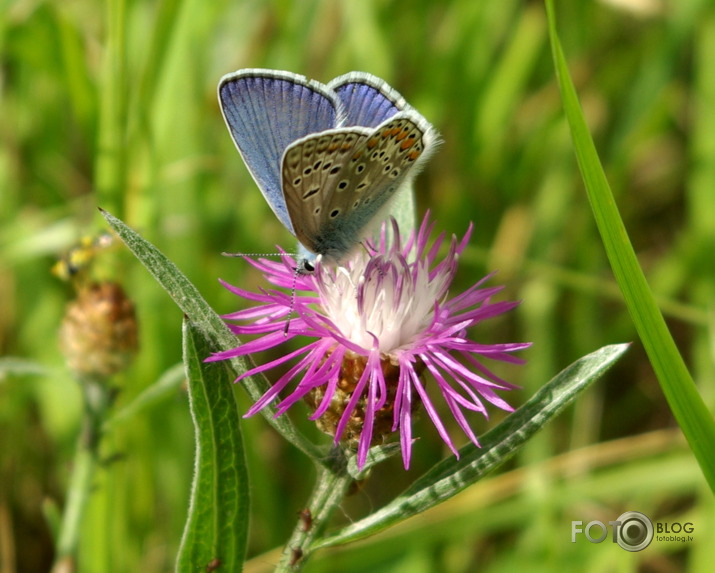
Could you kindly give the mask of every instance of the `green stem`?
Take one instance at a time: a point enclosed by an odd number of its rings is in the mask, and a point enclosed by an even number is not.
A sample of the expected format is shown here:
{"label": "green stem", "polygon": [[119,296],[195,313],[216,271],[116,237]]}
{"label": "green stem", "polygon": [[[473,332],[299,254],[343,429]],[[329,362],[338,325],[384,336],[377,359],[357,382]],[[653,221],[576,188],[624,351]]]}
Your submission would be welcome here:
{"label": "green stem", "polygon": [[318,471],[318,477],[315,487],[306,507],[301,513],[292,534],[285,547],[281,559],[275,571],[283,573],[300,571],[306,563],[311,553],[311,546],[317,535],[323,531],[334,511],[342,502],[350,486],[354,480],[347,472],[347,466],[344,454],[336,449],[339,456],[334,463],[325,466],[317,465]]}
{"label": "green stem", "polygon": [[93,380],[82,380],[81,385],[83,390],[85,407],[82,430],[78,440],[67,495],[67,499],[58,536],[56,557],[53,571],[72,571],[76,569],[77,552],[82,520],[91,492],[93,478],[99,461],[99,446],[101,435],[101,427],[110,402],[110,395],[103,383]]}
{"label": "green stem", "polygon": [[63,515],[57,549],[57,557],[58,561],[65,557],[74,556],[76,552],[82,515],[86,506],[96,465],[96,456],[82,444],[78,444],[74,459],[71,481],[69,487],[66,507]]}

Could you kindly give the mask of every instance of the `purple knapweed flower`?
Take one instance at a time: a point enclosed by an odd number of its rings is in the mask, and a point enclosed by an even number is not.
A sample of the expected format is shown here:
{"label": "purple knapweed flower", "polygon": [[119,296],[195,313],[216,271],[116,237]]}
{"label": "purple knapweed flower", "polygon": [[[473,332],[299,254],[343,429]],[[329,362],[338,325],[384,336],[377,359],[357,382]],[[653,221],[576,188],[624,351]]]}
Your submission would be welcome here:
{"label": "purple knapweed flower", "polygon": [[320,429],[357,449],[359,467],[363,466],[370,446],[384,439],[389,433],[399,431],[404,467],[409,468],[412,440],[412,416],[421,402],[441,437],[455,455],[459,455],[426,389],[425,374],[429,373],[456,422],[474,444],[479,445],[462,409],[487,414],[483,399],[508,412],[513,410],[495,391],[516,388],[490,371],[482,362],[483,358],[514,363],[524,362],[510,353],[530,347],[530,343],[484,344],[467,339],[467,329],[514,308],[519,302],[492,302],[492,297],[504,287],[481,288],[489,275],[459,295],[447,297],[457,266],[457,260],[469,241],[472,225],[460,242],[453,235],[447,255],[437,263],[437,255],[445,237],[443,232],[428,249],[428,239],[433,227],[427,213],[418,231],[412,231],[404,242],[400,237],[396,222],[392,221],[394,239],[388,244],[384,225],[378,245],[368,244],[340,267],[322,266],[318,260],[314,274],[295,275],[295,262],[288,257],[279,262],[247,259],[272,284],[284,290],[272,289],[254,293],[223,283],[232,292],[258,305],[223,317],[232,321],[250,321],[245,325],[229,325],[235,334],[261,336],[236,348],[214,354],[208,361],[228,359],[270,349],[298,336],[313,338],[308,344],[277,359],[244,372],[236,381],[301,357],[247,412],[246,417],[256,413],[276,398],[291,382],[298,381],[292,391],[278,404],[276,416],[303,398],[315,409],[310,418],[316,420]]}

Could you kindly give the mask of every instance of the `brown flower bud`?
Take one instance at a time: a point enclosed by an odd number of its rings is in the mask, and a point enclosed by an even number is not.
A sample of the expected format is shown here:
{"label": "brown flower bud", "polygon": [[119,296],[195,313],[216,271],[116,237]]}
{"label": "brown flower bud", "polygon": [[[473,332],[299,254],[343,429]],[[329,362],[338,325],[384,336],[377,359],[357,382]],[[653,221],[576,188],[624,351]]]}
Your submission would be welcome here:
{"label": "brown flower bud", "polygon": [[89,284],[80,288],[77,298],[69,303],[60,330],[60,346],[67,360],[68,366],[78,375],[103,379],[118,373],[127,367],[138,348],[137,323],[134,306],[118,283],[108,282]]}

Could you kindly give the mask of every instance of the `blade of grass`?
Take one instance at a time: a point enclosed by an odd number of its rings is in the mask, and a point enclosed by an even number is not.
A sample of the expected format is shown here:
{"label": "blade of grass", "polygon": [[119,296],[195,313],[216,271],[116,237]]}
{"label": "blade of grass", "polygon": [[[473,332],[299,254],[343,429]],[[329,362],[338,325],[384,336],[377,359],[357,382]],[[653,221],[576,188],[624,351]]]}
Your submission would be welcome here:
{"label": "blade of grass", "polygon": [[571,132],[578,164],[601,237],[614,274],[636,328],[668,403],[694,454],[711,489],[715,492],[715,423],[697,390],[662,316],[639,264],[616,205],[593,141],[588,130],[558,37],[552,0],[546,1],[553,57],[565,113]]}

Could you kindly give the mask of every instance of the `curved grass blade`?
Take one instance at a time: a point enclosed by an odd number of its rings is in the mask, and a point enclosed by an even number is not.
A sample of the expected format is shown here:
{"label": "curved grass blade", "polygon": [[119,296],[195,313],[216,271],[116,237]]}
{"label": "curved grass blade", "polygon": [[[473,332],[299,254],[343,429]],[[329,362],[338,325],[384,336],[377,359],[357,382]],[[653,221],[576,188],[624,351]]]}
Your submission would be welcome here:
{"label": "curved grass blade", "polygon": [[628,343],[604,347],[578,360],[556,376],[525,404],[504,421],[481,438],[481,449],[469,444],[460,450],[460,459],[448,458],[437,464],[388,505],[367,517],[346,527],[334,535],[316,542],[314,549],[345,543],[367,536],[428,509],[455,495],[480,479],[512,457],[520,447],[607,370],[628,348]]}
{"label": "curved grass blade", "polygon": [[225,363],[204,363],[203,358],[211,349],[202,333],[185,319],[183,333],[183,348],[191,413],[195,428],[196,446],[195,472],[188,515],[177,560],[177,571],[204,571],[211,563],[218,564],[227,571],[240,571],[245,557],[249,515],[248,479],[240,426],[240,419],[233,392],[231,371]]}
{"label": "curved grass blade", "polygon": [[637,331],[668,403],[691,448],[712,491],[715,492],[715,422],[697,389],[678,350],[641,269],[620,215],[583,115],[558,37],[552,0],[547,0],[547,9],[554,62],[565,113],[571,132],[578,165],[582,175],[594,215],[611,267]]}

